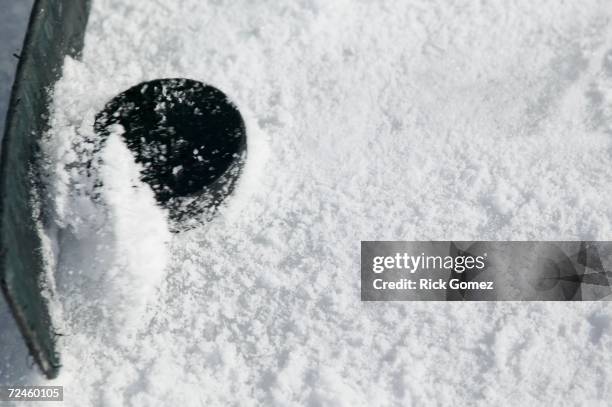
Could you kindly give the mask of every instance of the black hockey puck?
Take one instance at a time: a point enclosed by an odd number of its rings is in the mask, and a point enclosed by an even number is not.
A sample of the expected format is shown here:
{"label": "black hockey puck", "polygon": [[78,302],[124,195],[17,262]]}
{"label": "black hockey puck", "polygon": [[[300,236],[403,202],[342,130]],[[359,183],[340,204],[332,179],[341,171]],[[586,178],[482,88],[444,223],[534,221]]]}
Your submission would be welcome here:
{"label": "black hockey puck", "polygon": [[210,215],[222,200],[231,193],[238,177],[246,154],[246,133],[244,121],[239,111],[224,93],[214,87],[190,79],[159,79],[136,85],[112,99],[96,117],[94,129],[103,141],[108,137],[113,125],[123,126],[123,138],[135,157],[135,161],[141,165],[141,180],[149,184],[159,204],[167,209],[176,231],[192,224],[194,219]]}

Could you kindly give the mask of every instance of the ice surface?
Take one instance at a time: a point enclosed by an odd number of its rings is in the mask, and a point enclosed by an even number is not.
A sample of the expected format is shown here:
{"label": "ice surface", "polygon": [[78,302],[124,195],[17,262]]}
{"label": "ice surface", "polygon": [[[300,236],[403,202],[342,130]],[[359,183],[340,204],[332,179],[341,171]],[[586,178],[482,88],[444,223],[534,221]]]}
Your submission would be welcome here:
{"label": "ice surface", "polygon": [[33,0],[0,0],[0,8],[2,11],[0,14],[0,140],[3,135],[5,120],[9,102],[10,92],[12,85],[18,60],[14,55],[19,55],[25,34],[29,16],[33,2]]}
{"label": "ice surface", "polygon": [[[171,405],[418,405],[437,404],[526,405],[606,405],[612,398],[612,313],[607,303],[554,304],[542,303],[362,303],[359,299],[359,241],[381,239],[611,239],[612,198],[610,154],[612,85],[612,9],[609,2],[506,1],[302,1],[283,4],[272,1],[144,1],[94,0],[82,62],[66,61],[64,73],[55,90],[53,128],[47,142],[51,200],[59,239],[57,313],[61,318],[63,371],[56,383],[65,386],[66,405],[142,406]],[[216,219],[202,228],[173,236],[168,248],[169,261],[155,293],[142,298],[148,305],[125,338],[113,329],[124,321],[130,289],[138,289],[150,257],[121,265],[116,275],[105,262],[115,258],[96,254],[121,244],[121,237],[97,235],[92,227],[101,222],[78,163],[88,152],[94,115],[115,95],[142,81],[165,77],[186,77],[212,84],[233,98],[247,121],[249,155],[241,184]],[[129,240],[147,239],[146,228],[164,225],[156,215],[135,226]],[[116,204],[102,197],[111,210]]]}

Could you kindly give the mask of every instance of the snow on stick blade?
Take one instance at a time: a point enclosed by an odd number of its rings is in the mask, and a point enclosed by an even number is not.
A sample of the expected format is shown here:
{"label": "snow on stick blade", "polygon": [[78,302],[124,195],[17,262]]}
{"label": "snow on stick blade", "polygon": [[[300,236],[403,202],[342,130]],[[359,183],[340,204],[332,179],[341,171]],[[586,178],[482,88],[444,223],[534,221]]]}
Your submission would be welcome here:
{"label": "snow on stick blade", "polygon": [[136,162],[142,166],[142,180],[150,185],[159,204],[168,210],[173,232],[188,229],[209,218],[224,198],[231,193],[242,168],[246,152],[246,133],[244,121],[239,111],[223,92],[211,86],[192,80],[180,79],[159,79],[139,84],[113,98],[96,117],[95,132],[100,136],[98,150],[102,148],[115,126],[121,126],[123,139],[134,155]]}
{"label": "snow on stick blade", "polygon": [[65,55],[76,56],[82,48],[89,9],[89,0],[38,0],[34,5],[12,93],[3,140],[0,182],[0,285],[32,356],[47,377],[52,378],[58,374],[60,363],[59,356],[56,351],[55,335],[50,316],[48,304],[43,293],[45,268],[37,217],[39,203],[36,198],[36,144],[47,128],[48,105],[47,90],[59,77]]}

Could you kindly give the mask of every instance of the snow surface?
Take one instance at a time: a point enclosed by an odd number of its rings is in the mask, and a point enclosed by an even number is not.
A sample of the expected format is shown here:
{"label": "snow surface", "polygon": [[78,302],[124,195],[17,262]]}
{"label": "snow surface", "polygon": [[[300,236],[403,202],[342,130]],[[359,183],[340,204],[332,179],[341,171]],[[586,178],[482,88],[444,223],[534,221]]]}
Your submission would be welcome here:
{"label": "snow surface", "polygon": [[[62,335],[63,374],[52,384],[64,384],[67,406],[260,405],[362,406],[462,404],[497,405],[608,405],[612,397],[612,311],[608,303],[361,303],[359,288],[359,240],[432,240],[612,239],[611,137],[612,99],[612,4],[606,1],[317,1],[157,1],[94,0],[82,63],[67,59],[54,96],[52,129],[45,144],[53,222],[47,231],[56,244],[57,282],[54,310]],[[174,235],[167,244],[164,223],[143,185],[137,202],[124,195],[125,182],[93,199],[82,165],[91,152],[94,116],[112,97],[139,82],[162,77],[187,77],[215,85],[232,98],[247,120],[248,160],[239,187],[215,220],[198,229]],[[109,180],[135,168],[118,139],[108,152]],[[127,250],[123,262],[114,250]]]}

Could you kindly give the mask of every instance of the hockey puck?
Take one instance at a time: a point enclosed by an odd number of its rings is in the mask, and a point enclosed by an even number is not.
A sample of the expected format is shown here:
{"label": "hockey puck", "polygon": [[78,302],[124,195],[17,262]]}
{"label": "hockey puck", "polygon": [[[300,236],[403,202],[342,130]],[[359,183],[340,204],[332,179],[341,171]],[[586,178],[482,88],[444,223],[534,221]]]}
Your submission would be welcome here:
{"label": "hockey puck", "polygon": [[134,155],[135,161],[141,165],[141,180],[150,185],[159,204],[168,210],[175,231],[192,225],[198,218],[211,216],[220,202],[230,194],[239,175],[246,153],[246,133],[244,121],[239,111],[223,92],[212,86],[188,79],[157,79],[134,86],[112,99],[96,117],[94,129],[103,142],[109,135],[113,125],[121,125],[124,130],[122,136],[126,144]]}

